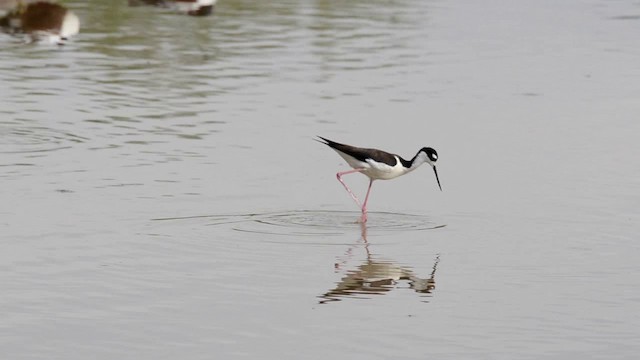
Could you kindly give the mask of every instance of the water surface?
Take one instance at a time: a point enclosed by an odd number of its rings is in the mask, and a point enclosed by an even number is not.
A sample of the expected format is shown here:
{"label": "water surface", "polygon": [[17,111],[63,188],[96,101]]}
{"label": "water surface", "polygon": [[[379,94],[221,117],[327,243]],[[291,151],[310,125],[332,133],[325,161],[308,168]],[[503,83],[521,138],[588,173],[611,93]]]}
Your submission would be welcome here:
{"label": "water surface", "polygon": [[[458,1],[282,1],[277,3],[221,0],[213,17],[193,18],[145,7],[127,8],[126,2],[66,1],[82,20],[81,34],[64,46],[25,45],[6,35],[0,36],[0,177],[3,187],[0,204],[1,349],[7,359],[201,359],[222,358],[315,359],[458,359],[462,358],[511,359],[633,359],[640,350],[639,246],[640,200],[639,134],[640,94],[639,6],[630,3],[601,1],[471,3]],[[317,135],[359,146],[383,148],[409,158],[424,145],[438,149],[441,193],[429,168],[392,181],[374,183],[369,207],[372,212],[365,228],[358,221],[358,210],[334,176],[347,167],[332,150],[312,140]],[[359,194],[366,192],[367,179],[356,174],[344,179]]]}

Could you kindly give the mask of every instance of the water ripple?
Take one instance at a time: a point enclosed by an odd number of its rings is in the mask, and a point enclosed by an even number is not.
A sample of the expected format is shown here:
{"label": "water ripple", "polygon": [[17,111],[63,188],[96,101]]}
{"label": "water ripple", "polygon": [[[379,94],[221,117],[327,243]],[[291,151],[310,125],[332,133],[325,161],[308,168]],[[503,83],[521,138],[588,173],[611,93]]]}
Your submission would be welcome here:
{"label": "water ripple", "polygon": [[87,138],[64,131],[61,131],[41,126],[31,127],[17,126],[19,127],[0,128],[0,153],[6,154],[29,153],[46,152],[70,148],[71,144],[84,142],[88,140]]}
{"label": "water ripple", "polygon": [[[361,217],[359,212],[347,211],[313,210],[299,210],[293,211],[230,215],[202,215],[183,217],[164,218],[152,219],[156,221],[171,221],[203,218],[207,220],[206,226],[214,226],[229,225],[232,230],[243,232],[250,232],[264,234],[297,236],[302,235],[336,235],[343,234],[345,230],[361,230],[362,224],[357,220]],[[421,231],[437,229],[446,226],[426,216],[399,213],[383,212],[371,212],[366,227],[367,231],[375,236],[376,232],[399,231]]]}

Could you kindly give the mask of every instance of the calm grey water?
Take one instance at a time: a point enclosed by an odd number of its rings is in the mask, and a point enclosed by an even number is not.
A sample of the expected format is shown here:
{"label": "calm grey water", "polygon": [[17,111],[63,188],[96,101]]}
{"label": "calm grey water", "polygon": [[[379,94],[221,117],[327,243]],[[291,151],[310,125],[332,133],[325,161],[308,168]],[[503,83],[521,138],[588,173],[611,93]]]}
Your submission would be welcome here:
{"label": "calm grey water", "polygon": [[[0,351],[5,359],[635,359],[640,351],[640,49],[640,6],[634,2],[590,1],[482,2],[460,1],[220,1],[214,17],[187,18],[151,8],[128,8],[125,1],[93,1],[66,1],[82,20],[81,34],[65,46],[25,45],[6,35],[0,36],[0,315]],[[358,211],[334,176],[347,168],[339,155],[311,139],[317,135],[359,146],[383,148],[410,158],[423,145],[438,149],[441,193],[428,166],[391,182],[375,182],[369,206],[372,212],[366,228],[357,223]],[[359,195],[366,191],[367,180],[358,174],[344,178]]]}

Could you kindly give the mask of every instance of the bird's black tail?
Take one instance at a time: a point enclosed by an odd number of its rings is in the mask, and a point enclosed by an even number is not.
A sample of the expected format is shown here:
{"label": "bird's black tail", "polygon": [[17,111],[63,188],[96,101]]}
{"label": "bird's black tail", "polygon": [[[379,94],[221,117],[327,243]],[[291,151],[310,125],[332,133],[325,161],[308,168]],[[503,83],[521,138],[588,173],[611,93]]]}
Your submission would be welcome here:
{"label": "bird's black tail", "polygon": [[321,136],[316,136],[320,139],[313,139],[328,146],[335,149],[335,148],[344,146],[343,144],[327,139]]}
{"label": "bird's black tail", "polygon": [[323,137],[319,136],[317,136],[317,138],[312,139],[323,144],[328,145],[331,141]]}

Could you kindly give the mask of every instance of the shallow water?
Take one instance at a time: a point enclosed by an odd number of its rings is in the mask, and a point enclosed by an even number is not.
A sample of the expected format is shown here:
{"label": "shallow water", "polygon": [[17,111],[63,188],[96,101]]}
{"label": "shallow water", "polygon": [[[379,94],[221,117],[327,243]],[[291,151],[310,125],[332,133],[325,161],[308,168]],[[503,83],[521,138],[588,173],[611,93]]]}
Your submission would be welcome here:
{"label": "shallow water", "polygon": [[[3,187],[0,205],[0,282],[3,286],[0,348],[7,359],[200,359],[223,358],[316,359],[326,358],[371,359],[477,358],[540,359],[632,359],[640,350],[640,247],[636,241],[640,220],[640,144],[640,49],[637,45],[640,7],[633,3],[601,1],[471,3],[455,1],[393,1],[382,4],[360,1],[286,1],[275,3],[221,0],[213,17],[183,17],[158,9],[126,6],[126,2],[66,1],[82,20],[81,34],[63,47],[24,44],[0,33],[0,177]],[[441,193],[428,167],[392,181],[374,183],[367,226],[360,224],[357,209],[334,175],[347,167],[332,150],[312,140],[317,135],[359,146],[384,148],[409,158],[424,145],[438,149]],[[359,194],[366,192],[367,178],[349,174],[344,180]]]}

